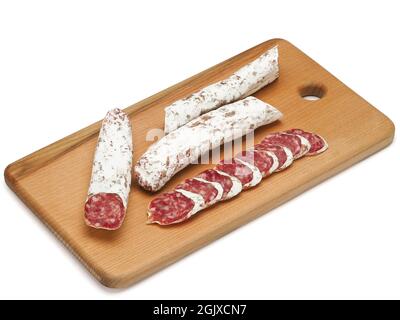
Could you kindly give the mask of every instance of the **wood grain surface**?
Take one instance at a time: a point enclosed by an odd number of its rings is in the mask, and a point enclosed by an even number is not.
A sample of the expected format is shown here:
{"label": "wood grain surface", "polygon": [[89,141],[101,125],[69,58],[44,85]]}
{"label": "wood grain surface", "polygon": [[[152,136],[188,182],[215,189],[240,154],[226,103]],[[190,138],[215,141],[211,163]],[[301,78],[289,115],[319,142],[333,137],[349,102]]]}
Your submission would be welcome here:
{"label": "wood grain surface", "polygon": [[[84,224],[83,209],[91,172],[92,160],[100,124],[96,123],[15,162],[5,169],[6,183],[22,200],[54,233],[100,282],[109,287],[125,287],[153,273],[248,222],[324,180],[390,144],[394,134],[394,125],[389,119],[286,40],[274,39],[263,43],[209,69],[125,109],[132,121],[135,146],[134,157],[135,162],[151,143],[145,141],[146,132],[153,128],[163,128],[164,107],[176,100],[182,98],[203,87],[225,77],[278,43],[280,55],[280,78],[272,84],[260,90],[254,95],[276,107],[285,114],[281,121],[256,130],[255,143],[271,132],[297,127],[321,134],[328,142],[330,147],[327,152],[315,157],[306,157],[297,161],[288,169],[266,179],[258,186],[229,201],[211,207],[185,223],[168,227],[146,224],[146,209],[149,202],[154,196],[133,185],[126,219],[120,230],[111,232],[89,228]],[[161,191],[169,190],[184,178],[191,177],[212,165],[203,164],[190,166],[174,177]],[[306,101],[301,95],[315,94],[323,97],[317,101]]]}

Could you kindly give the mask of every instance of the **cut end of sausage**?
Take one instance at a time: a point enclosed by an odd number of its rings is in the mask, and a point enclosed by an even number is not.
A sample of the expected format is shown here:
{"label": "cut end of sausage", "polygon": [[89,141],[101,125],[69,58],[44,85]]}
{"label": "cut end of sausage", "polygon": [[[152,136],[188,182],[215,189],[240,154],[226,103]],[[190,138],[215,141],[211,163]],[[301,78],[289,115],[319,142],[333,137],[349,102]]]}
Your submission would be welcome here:
{"label": "cut end of sausage", "polygon": [[85,221],[88,226],[98,229],[113,230],[120,228],[124,219],[126,211],[121,198],[118,194],[112,193],[100,193],[89,196],[85,204]]}

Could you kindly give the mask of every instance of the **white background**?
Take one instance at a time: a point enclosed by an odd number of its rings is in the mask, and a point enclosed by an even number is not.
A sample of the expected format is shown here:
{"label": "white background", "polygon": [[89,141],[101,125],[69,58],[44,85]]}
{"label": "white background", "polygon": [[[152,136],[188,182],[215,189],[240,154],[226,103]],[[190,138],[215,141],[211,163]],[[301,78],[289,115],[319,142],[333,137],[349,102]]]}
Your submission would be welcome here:
{"label": "white background", "polygon": [[[399,38],[400,22],[397,1],[336,1],[330,5],[320,1],[149,1],[0,1],[0,48],[1,168],[22,157],[102,118],[108,108],[125,107],[270,38],[279,37],[289,40],[391,118],[396,124],[400,124],[399,91],[400,51]],[[219,298],[400,298],[400,271],[399,144],[396,140],[390,147],[307,192],[284,205],[132,287],[122,290],[107,289],[96,282],[92,277],[2,182],[1,186],[0,279],[0,298],[136,298],[140,299]]]}

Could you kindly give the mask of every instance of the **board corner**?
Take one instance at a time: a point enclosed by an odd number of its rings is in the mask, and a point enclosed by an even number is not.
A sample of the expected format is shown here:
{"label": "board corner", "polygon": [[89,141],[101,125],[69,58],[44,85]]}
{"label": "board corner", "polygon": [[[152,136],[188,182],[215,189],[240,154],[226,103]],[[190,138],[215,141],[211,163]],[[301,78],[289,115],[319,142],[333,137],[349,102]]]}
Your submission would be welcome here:
{"label": "board corner", "polygon": [[265,43],[270,43],[276,45],[284,44],[288,44],[292,45],[289,41],[283,38],[275,37],[273,38],[272,38],[266,41]]}
{"label": "board corner", "polygon": [[92,267],[92,272],[97,280],[105,287],[112,289],[119,289],[127,287],[127,286],[123,280],[123,278],[121,274],[107,270],[103,268],[99,267]]}
{"label": "board corner", "polygon": [[16,169],[16,163],[14,162],[12,163],[7,165],[5,169],[4,170],[4,178],[7,185],[10,189],[15,190],[14,186],[15,186],[17,182]]}

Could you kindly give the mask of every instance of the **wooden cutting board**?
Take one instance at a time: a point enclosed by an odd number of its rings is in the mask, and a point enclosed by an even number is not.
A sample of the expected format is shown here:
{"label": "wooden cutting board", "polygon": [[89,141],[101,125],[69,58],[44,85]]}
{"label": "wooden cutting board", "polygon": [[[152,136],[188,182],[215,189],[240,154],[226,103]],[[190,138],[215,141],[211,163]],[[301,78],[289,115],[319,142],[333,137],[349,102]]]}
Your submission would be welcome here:
{"label": "wooden cutting board", "polygon": [[[390,144],[394,135],[394,125],[389,119],[286,40],[274,39],[263,43],[140,102],[125,109],[132,121],[135,146],[134,159],[135,162],[151,143],[144,140],[149,128],[163,128],[163,108],[174,101],[218,80],[222,79],[278,43],[280,56],[280,78],[272,84],[257,92],[255,96],[277,107],[284,115],[282,121],[256,130],[255,143],[270,132],[297,127],[316,132],[326,138],[330,147],[327,152],[315,157],[306,157],[297,161],[288,169],[265,180],[257,187],[242,193],[238,197],[210,208],[185,223],[168,227],[146,224],[146,209],[149,202],[154,196],[133,185],[126,219],[121,229],[113,232],[92,229],[86,226],[83,219],[83,208],[91,172],[92,159],[100,126],[98,122],[9,165],[5,171],[6,182],[22,200],[52,231],[101,283],[110,287],[125,287],[155,272],[270,210],[333,175]],[[181,180],[194,175],[212,165],[191,165],[173,178],[162,191],[170,190]],[[316,95],[322,97],[317,102],[303,99],[303,95]]]}

